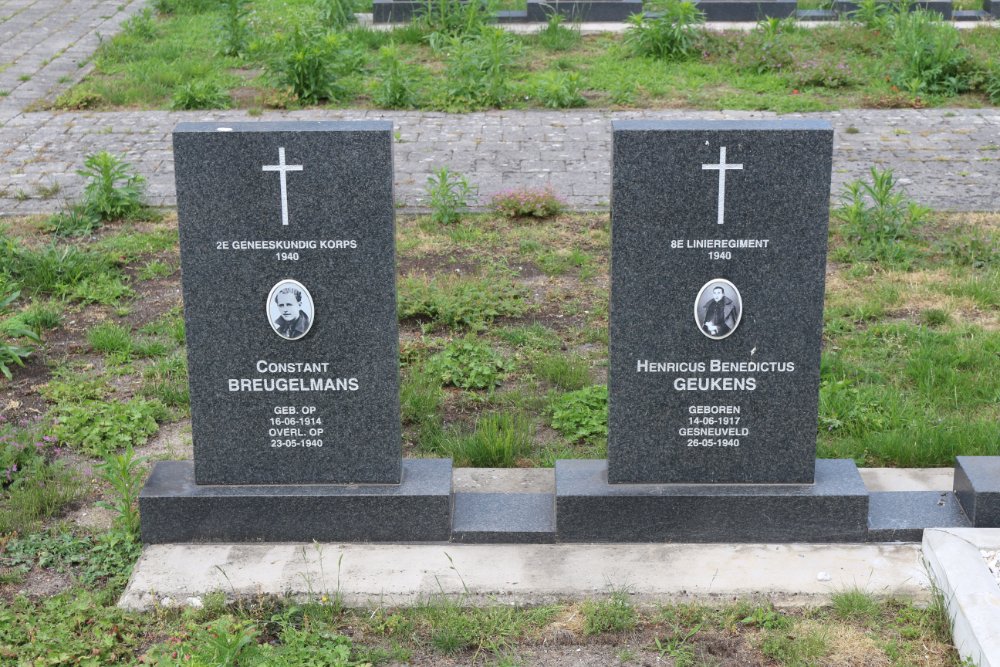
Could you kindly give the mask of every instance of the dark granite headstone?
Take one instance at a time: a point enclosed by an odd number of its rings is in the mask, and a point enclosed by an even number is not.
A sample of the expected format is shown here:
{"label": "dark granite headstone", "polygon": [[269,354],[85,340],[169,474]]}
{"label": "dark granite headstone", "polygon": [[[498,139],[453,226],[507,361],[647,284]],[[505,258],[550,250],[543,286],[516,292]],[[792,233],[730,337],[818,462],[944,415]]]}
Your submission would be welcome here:
{"label": "dark granite headstone", "polygon": [[829,123],[809,121],[716,122],[615,121],[613,125],[611,294],[608,461],[557,461],[557,541],[852,541],[866,538],[869,496],[852,460],[819,461],[815,459],[819,373],[833,134]]}
{"label": "dark granite headstone", "polygon": [[194,452],[194,462],[160,462],[140,495],[143,540],[150,543],[177,541],[423,541],[448,540],[451,528],[451,461],[445,460],[402,461],[395,278],[392,124],[388,122],[283,122],[275,123],[184,123],[175,128],[174,145]]}
{"label": "dark granite headstone", "polygon": [[710,122],[617,121],[613,124],[612,261],[608,475],[610,483],[811,483],[814,475],[820,351],[833,131],[824,121]]}
{"label": "dark granite headstone", "polygon": [[[394,483],[400,482],[401,438],[398,392],[398,342],[395,289],[393,173],[391,122],[313,122],[305,123],[184,123],[175,128],[174,143],[196,479],[199,484]],[[278,302],[288,305],[295,319],[285,320]]]}

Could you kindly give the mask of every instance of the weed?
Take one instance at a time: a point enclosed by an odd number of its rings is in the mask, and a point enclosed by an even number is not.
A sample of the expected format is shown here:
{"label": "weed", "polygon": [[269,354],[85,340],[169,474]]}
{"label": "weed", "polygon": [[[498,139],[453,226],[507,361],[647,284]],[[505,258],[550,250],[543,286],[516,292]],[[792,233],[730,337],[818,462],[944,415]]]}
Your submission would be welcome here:
{"label": "weed", "polygon": [[107,305],[117,305],[121,298],[129,297],[134,294],[133,290],[123,283],[121,276],[107,273],[102,273],[85,277],[74,285],[57,290],[57,294],[81,303],[97,303]]}
{"label": "weed", "polygon": [[573,248],[569,250],[561,249],[544,252],[536,257],[540,269],[547,275],[562,275],[574,268],[584,269],[589,265],[591,258],[587,253],[577,248]]}
{"label": "weed", "polygon": [[[8,380],[12,379],[11,366],[24,366],[24,360],[34,351],[31,346],[0,340],[0,371]],[[3,336],[14,340],[23,339],[35,342],[40,342],[40,338],[35,330],[20,326],[4,326]],[[0,316],[20,297],[20,292],[9,286],[1,286],[0,291]]]}
{"label": "weed", "polygon": [[995,105],[1000,105],[1000,68],[995,67],[988,72],[983,85],[983,91],[991,103]]}
{"label": "weed", "polygon": [[112,220],[138,218],[144,211],[142,197],[145,181],[143,177],[132,171],[132,167],[120,157],[105,151],[86,155],[83,168],[76,173],[86,178],[83,207],[88,212],[97,216],[102,220]]}
{"label": "weed", "polygon": [[638,614],[631,602],[627,591],[615,591],[606,600],[587,600],[581,606],[581,612],[584,618],[584,635],[594,635],[609,632],[620,632],[629,631],[635,628],[638,622]]}
{"label": "weed", "polygon": [[335,30],[340,30],[357,21],[354,13],[353,0],[319,0],[318,5],[318,12],[320,23],[326,27]]}
{"label": "weed", "polygon": [[100,226],[100,217],[92,213],[82,206],[78,206],[54,214],[47,219],[42,228],[58,236],[82,236],[90,234]]}
{"label": "weed", "polygon": [[527,310],[526,293],[508,277],[498,275],[485,278],[463,278],[448,276],[440,278],[425,279],[415,277],[402,279],[399,284],[398,315],[401,320],[412,318],[427,318],[433,323],[439,323],[451,328],[468,328],[472,330],[481,330],[499,316],[519,316]]}
{"label": "weed", "polygon": [[535,97],[547,108],[557,109],[582,107],[586,105],[586,100],[581,93],[581,78],[578,72],[547,72],[537,77],[535,85]]}
{"label": "weed", "polygon": [[140,391],[142,396],[157,401],[170,408],[178,408],[185,414],[190,402],[188,380],[188,374],[186,358],[182,353],[167,358],[161,359],[147,367],[143,373],[143,381]]}
{"label": "weed", "polygon": [[856,259],[869,260],[893,266],[906,266],[916,257],[914,230],[927,218],[928,210],[909,200],[903,192],[899,191],[891,170],[880,171],[876,166],[871,168],[871,183],[859,180],[846,184],[842,198],[843,204],[833,211],[833,215],[844,222],[842,233],[852,245],[847,251]]}
{"label": "weed", "polygon": [[375,71],[376,80],[372,89],[372,101],[381,107],[393,109],[400,109],[411,108],[415,103],[415,96],[412,83],[415,77],[414,69],[403,62],[400,50],[393,42],[380,48],[378,54]]}
{"label": "weed", "polygon": [[829,651],[829,645],[825,634],[822,630],[802,625],[779,631],[768,631],[761,645],[761,651],[764,655],[773,659],[784,665],[804,666],[817,664]]}
{"label": "weed", "polygon": [[426,34],[438,34],[452,36],[475,33],[490,22],[493,16],[494,12],[489,2],[462,2],[462,0],[426,0],[422,9],[414,18],[413,22]]}
{"label": "weed", "polygon": [[139,522],[138,499],[143,482],[142,459],[136,457],[133,448],[129,444],[121,454],[109,453],[104,456],[104,461],[98,468],[100,478],[111,487],[113,494],[111,502],[100,502],[101,506],[114,512],[114,527],[136,541],[139,537]]}
{"label": "weed", "polygon": [[948,324],[953,320],[946,310],[932,308],[922,311],[921,316],[921,321],[928,326],[934,327],[943,326]]}
{"label": "weed", "polygon": [[54,244],[33,250],[21,247],[11,241],[5,241],[0,235],[0,275],[6,275],[9,279],[18,283],[24,291],[34,294],[44,293],[61,295],[74,299],[97,301],[97,299],[88,299],[87,286],[103,286],[102,296],[107,296],[112,287],[117,286],[116,291],[128,292],[121,282],[121,273],[106,254],[89,250],[81,250],[75,246],[58,246]]}
{"label": "weed", "polygon": [[58,305],[54,303],[36,301],[25,310],[20,313],[17,317],[24,325],[37,332],[53,329],[59,326],[62,321],[62,308]]}
{"label": "weed", "polygon": [[891,4],[882,0],[858,0],[856,10],[848,14],[851,20],[859,23],[869,30],[875,31],[876,30],[880,31],[885,30],[889,22],[891,11]]}
{"label": "weed", "polygon": [[951,235],[943,243],[943,250],[949,256],[953,263],[959,266],[967,266],[976,269],[982,269],[988,267],[1000,266],[1000,234],[989,234],[976,231],[970,231]]}
{"label": "weed", "polygon": [[537,188],[526,187],[512,190],[503,191],[493,195],[490,205],[493,211],[508,218],[531,218],[544,219],[558,215],[566,210],[566,204],[555,192],[551,187]]}
{"label": "weed", "polygon": [[288,88],[302,104],[316,104],[324,100],[336,99],[346,94],[346,90],[341,79],[344,75],[358,67],[363,60],[362,56],[343,34],[318,32],[298,25],[286,36],[279,36],[274,46],[277,55],[268,63],[268,67],[280,84]]}
{"label": "weed", "polygon": [[67,366],[54,369],[53,374],[53,379],[39,388],[39,392],[49,401],[55,403],[70,403],[102,399],[106,396],[108,389],[107,381],[103,376],[95,374],[91,371],[78,372]]}
{"label": "weed", "polygon": [[685,667],[694,664],[694,651],[687,643],[701,628],[700,624],[694,628],[682,630],[676,627],[673,632],[662,640],[658,637],[654,637],[654,645],[660,657],[668,656],[673,659],[673,664],[677,667]]}
{"label": "weed", "polygon": [[466,178],[461,175],[451,171],[446,167],[442,167],[434,172],[432,176],[428,177],[427,184],[425,189],[432,212],[431,217],[432,221],[439,224],[454,224],[460,221],[462,212],[467,209],[472,190]]}
{"label": "weed", "polygon": [[[800,88],[815,86],[830,90],[857,85],[860,81],[859,75],[852,66],[839,56],[822,56],[796,63],[793,74],[795,78],[795,85]],[[857,128],[849,127],[844,130],[848,134],[854,134],[858,132]]]}
{"label": "weed", "polygon": [[202,79],[181,83],[175,88],[171,100],[171,110],[222,109],[228,108],[231,104],[231,99],[228,93],[221,87],[219,83],[211,79]]}
{"label": "weed", "polygon": [[425,626],[430,636],[430,643],[438,652],[450,654],[465,650],[500,652],[507,648],[511,642],[530,630],[537,630],[550,621],[558,610],[556,606],[545,606],[526,609],[510,606],[471,607],[463,608],[457,603],[442,596],[436,597],[414,607],[410,613],[420,627]]}
{"label": "weed", "polygon": [[444,397],[441,388],[441,378],[423,368],[413,368],[406,376],[401,385],[401,412],[404,423],[411,423],[420,425],[428,423],[435,424],[439,423],[441,418],[439,413]]}
{"label": "weed", "polygon": [[961,45],[958,30],[949,23],[943,22],[940,14],[919,9],[908,12],[904,11],[894,15],[892,23],[892,41],[896,56],[896,64],[891,76],[893,83],[901,89],[914,95],[925,94],[939,94],[951,96],[969,89],[970,84],[966,69],[971,54]]}
{"label": "weed", "polygon": [[87,340],[92,349],[105,354],[126,357],[130,355],[133,349],[133,342],[130,329],[125,326],[111,322],[105,322],[92,327],[87,333]]}
{"label": "weed", "polygon": [[601,440],[607,437],[608,418],[607,414],[608,404],[607,385],[596,385],[568,393],[556,399],[552,407],[552,427],[571,441],[590,441]]}
{"label": "weed", "polygon": [[581,34],[578,27],[569,28],[564,25],[565,18],[559,11],[549,10],[546,26],[535,35],[539,44],[544,48],[551,51],[566,51],[581,42]]}
{"label": "weed", "polygon": [[443,438],[440,449],[454,460],[455,465],[461,467],[495,467],[508,468],[516,466],[518,462],[530,456],[534,433],[534,426],[524,414],[496,413],[479,418],[472,433],[466,434],[450,433]]}
{"label": "weed", "polygon": [[465,389],[485,389],[497,386],[511,367],[511,363],[485,343],[479,341],[471,334],[464,338],[452,341],[441,351],[428,360],[427,370],[443,383]]}
{"label": "weed", "polygon": [[56,406],[54,414],[57,420],[53,432],[60,442],[92,456],[102,456],[119,448],[141,445],[158,430],[157,419],[165,417],[165,407],[158,402],[141,399],[133,399],[126,403],[95,401],[87,401]]}
{"label": "weed", "polygon": [[739,620],[740,625],[756,627],[768,630],[781,630],[789,628],[792,624],[792,620],[788,617],[782,614],[769,605],[755,605],[749,611],[738,614],[744,617]]}
{"label": "weed", "polygon": [[869,594],[859,589],[851,589],[833,594],[831,599],[835,615],[841,619],[860,623],[865,625],[869,625],[876,622],[881,617],[881,605]]}
{"label": "weed", "polygon": [[36,192],[41,199],[50,199],[56,196],[61,190],[61,185],[57,182],[53,182],[45,186],[40,184],[36,186]]}
{"label": "weed", "polygon": [[683,0],[669,0],[664,4],[662,14],[656,18],[647,18],[641,14],[635,14],[629,17],[624,43],[635,55],[650,56],[665,60],[682,60],[691,56],[696,52],[703,37],[702,31],[696,27],[704,22],[706,16],[694,3]]}
{"label": "weed", "polygon": [[152,10],[148,8],[144,8],[141,12],[134,15],[122,23],[121,27],[121,31],[126,38],[134,39],[140,41],[152,41],[157,37],[158,33],[155,18]]}
{"label": "weed", "polygon": [[140,280],[144,281],[167,277],[171,275],[177,270],[176,266],[167,263],[159,260],[152,260],[140,269],[136,276]]}
{"label": "weed", "polygon": [[535,323],[529,325],[500,329],[494,333],[501,339],[514,346],[539,351],[550,351],[559,348],[561,344],[560,338],[555,332],[541,324]]}
{"label": "weed", "polygon": [[779,19],[771,18],[758,23],[754,30],[746,35],[734,57],[733,64],[739,69],[761,75],[773,72],[779,72],[789,69],[795,60],[786,36],[792,30],[793,23]]}
{"label": "weed", "polygon": [[589,384],[590,380],[589,365],[586,360],[576,357],[557,353],[544,355],[535,360],[532,367],[534,372],[539,378],[548,382],[565,391],[572,391],[581,389]]}
{"label": "weed", "polygon": [[[246,8],[245,0],[222,0],[222,15],[218,24],[218,53],[221,55],[240,58],[247,54],[251,34],[251,30],[247,19],[249,14]],[[210,108],[208,107],[182,107],[186,108]]]}
{"label": "weed", "polygon": [[446,77],[444,106],[447,111],[467,111],[491,108],[502,108],[510,95],[510,75],[513,67],[523,50],[521,42],[504,28],[485,26],[472,34],[448,38],[439,48],[446,53]]}

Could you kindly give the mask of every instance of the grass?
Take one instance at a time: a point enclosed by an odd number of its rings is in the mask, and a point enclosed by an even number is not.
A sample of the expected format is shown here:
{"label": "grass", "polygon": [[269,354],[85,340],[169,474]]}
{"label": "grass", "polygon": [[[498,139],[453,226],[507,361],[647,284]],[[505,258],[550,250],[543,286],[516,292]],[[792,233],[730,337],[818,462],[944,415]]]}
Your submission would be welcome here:
{"label": "grass", "polygon": [[[899,53],[910,53],[910,45],[900,45],[901,33],[843,22],[808,30],[761,28],[749,35],[738,31],[715,33],[692,32],[690,56],[672,59],[636,55],[628,43],[632,35],[581,35],[563,25],[551,26],[539,35],[510,36],[508,45],[496,51],[505,57],[489,61],[489,45],[474,43],[481,33],[463,36],[449,49],[434,48],[423,28],[408,25],[384,32],[348,27],[330,62],[352,62],[353,68],[299,72],[300,77],[319,77],[296,95],[283,85],[279,62],[296,27],[316,24],[317,3],[295,0],[280,4],[258,0],[244,5],[254,18],[241,56],[222,55],[216,27],[223,22],[225,2],[204,11],[181,8],[123,31],[98,49],[95,72],[56,101],[61,108],[168,108],[179,103],[200,107],[296,107],[315,103],[317,86],[330,91],[319,96],[327,107],[372,107],[378,99],[387,107],[456,110],[487,107],[520,108],[567,106],[716,109],[720,108],[798,112],[854,107],[982,106],[987,98],[983,74],[995,65],[1000,46],[1000,30],[980,27],[953,35],[962,48],[947,50],[963,59],[956,78],[933,80],[936,64],[915,65]],[[489,73],[479,78],[449,63],[448,54],[459,47],[466,62],[488,57],[476,71]],[[952,39],[951,27],[935,32],[918,32],[916,40]],[[392,48],[394,68],[387,70],[381,48]]]}

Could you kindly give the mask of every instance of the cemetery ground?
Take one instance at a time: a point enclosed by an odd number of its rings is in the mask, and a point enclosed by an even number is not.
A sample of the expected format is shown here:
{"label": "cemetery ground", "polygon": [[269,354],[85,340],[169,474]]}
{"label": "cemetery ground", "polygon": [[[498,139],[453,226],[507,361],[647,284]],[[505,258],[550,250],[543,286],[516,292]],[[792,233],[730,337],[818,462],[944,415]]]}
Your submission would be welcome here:
{"label": "cemetery ground", "polygon": [[352,0],[240,1],[159,0],[127,21],[118,35],[104,41],[94,56],[95,69],[80,85],[35,106],[69,110],[243,108],[259,114],[266,108],[347,107],[460,111],[495,109],[596,107],[621,109],[636,108],[736,109],[800,112],[848,108],[915,108],[946,105],[976,107],[1000,102],[1000,29],[985,25],[962,31],[927,12],[885,11],[885,5],[867,4],[849,20],[807,29],[790,20],[765,19],[752,30],[703,31],[701,14],[691,4],[668,0],[646,6],[663,14],[658,18],[634,19],[623,34],[582,35],[579,27],[555,15],[538,34],[519,35],[488,24],[489,10],[435,0],[433,13],[385,31],[351,24]]}
{"label": "cemetery ground", "polygon": [[[138,553],[135,498],[151,460],[191,458],[176,215],[139,205],[140,182],[114,155],[88,157],[89,185],[84,203],[52,216],[7,219],[0,240],[2,274],[4,401],[0,576],[0,657],[15,664],[104,664],[119,662],[215,664],[303,664],[306,655],[327,664],[414,662],[418,664],[719,664],[958,664],[940,598],[925,606],[898,600],[877,600],[864,589],[839,591],[829,607],[777,610],[765,600],[737,600],[711,607],[688,604],[636,608],[624,587],[582,603],[513,608],[501,605],[465,609],[461,600],[431,598],[411,608],[344,609],[335,590],[322,590],[297,603],[262,597],[227,604],[225,590],[203,598],[201,608],[132,613],[114,607]],[[565,212],[553,191],[499,192],[489,213],[467,213],[461,205],[467,185],[462,177],[444,169],[427,184],[431,215],[400,215],[397,223],[398,287],[405,456],[453,457],[458,467],[551,466],[556,459],[605,457],[609,234],[608,214]],[[1000,411],[1000,214],[927,212],[906,199],[886,172],[874,171],[869,181],[850,185],[831,221],[818,433],[820,457],[850,457],[865,466],[951,466],[955,455],[998,455],[997,427]]]}

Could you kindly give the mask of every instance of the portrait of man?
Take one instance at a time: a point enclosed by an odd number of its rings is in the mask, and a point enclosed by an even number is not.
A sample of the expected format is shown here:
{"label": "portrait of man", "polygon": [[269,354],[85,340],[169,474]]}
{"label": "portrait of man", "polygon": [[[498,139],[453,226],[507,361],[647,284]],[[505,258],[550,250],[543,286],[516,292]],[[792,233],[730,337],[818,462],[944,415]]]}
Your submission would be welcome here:
{"label": "portrait of man", "polygon": [[313,320],[313,302],[311,296],[305,287],[296,281],[292,280],[284,280],[275,285],[271,290],[269,295],[267,312],[272,329],[281,337],[290,340],[295,340],[303,337],[310,330]]}
{"label": "portrait of man", "polygon": [[742,301],[739,291],[731,282],[721,279],[715,279],[705,284],[698,293],[695,305],[695,318],[703,334],[712,339],[720,340],[729,336],[739,325],[742,315]]}

